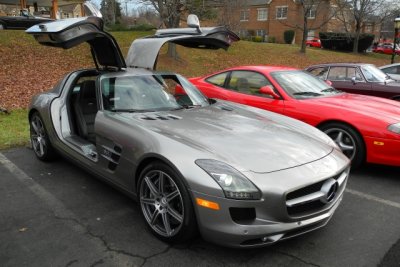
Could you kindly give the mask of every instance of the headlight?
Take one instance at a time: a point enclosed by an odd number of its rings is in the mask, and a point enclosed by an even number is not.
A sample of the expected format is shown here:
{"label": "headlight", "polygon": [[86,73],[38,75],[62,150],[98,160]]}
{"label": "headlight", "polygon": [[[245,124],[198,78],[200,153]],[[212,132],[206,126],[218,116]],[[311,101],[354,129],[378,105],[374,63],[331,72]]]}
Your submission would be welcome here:
{"label": "headlight", "polygon": [[196,164],[205,171],[220,185],[223,190],[226,197],[233,199],[240,199],[253,200],[261,198],[261,194],[259,189],[246,177],[241,173],[232,167],[222,162],[214,160],[204,159],[200,159],[195,161]]}
{"label": "headlight", "polygon": [[400,123],[394,123],[396,124],[392,124],[387,127],[388,130],[395,133],[400,134]]}

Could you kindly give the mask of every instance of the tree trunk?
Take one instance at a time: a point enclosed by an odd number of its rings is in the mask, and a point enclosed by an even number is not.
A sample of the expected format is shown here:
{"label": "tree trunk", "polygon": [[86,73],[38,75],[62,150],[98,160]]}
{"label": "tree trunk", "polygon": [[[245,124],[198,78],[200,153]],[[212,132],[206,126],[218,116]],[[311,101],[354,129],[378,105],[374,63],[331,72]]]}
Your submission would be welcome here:
{"label": "tree trunk", "polygon": [[356,29],[354,38],[353,49],[353,53],[358,53],[358,44],[361,30],[361,26],[359,22],[357,22],[356,25]]}
{"label": "tree trunk", "polygon": [[300,53],[301,53],[305,54],[306,52],[306,42],[308,35],[308,21],[306,16],[305,15],[304,20],[303,30],[302,39]]}

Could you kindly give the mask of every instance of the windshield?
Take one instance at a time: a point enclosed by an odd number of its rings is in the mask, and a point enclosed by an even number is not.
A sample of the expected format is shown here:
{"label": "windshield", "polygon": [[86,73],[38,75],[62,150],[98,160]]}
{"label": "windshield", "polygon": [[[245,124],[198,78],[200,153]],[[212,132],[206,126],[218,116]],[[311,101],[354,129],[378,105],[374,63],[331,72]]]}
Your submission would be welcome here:
{"label": "windshield", "polygon": [[386,74],[379,69],[377,68],[373,65],[365,65],[360,67],[367,81],[372,82],[385,82],[388,78]]}
{"label": "windshield", "polygon": [[309,98],[325,96],[337,94],[342,92],[333,88],[323,81],[321,79],[317,78],[310,74],[303,71],[281,71],[277,72],[274,72],[271,74],[274,78],[285,91],[291,96],[298,99],[303,98]]}
{"label": "windshield", "polygon": [[119,112],[140,112],[165,111],[209,105],[208,99],[195,87],[182,76],[173,74],[155,74],[151,75],[138,75],[114,77],[105,77],[100,79],[101,88],[102,92],[104,109]]}

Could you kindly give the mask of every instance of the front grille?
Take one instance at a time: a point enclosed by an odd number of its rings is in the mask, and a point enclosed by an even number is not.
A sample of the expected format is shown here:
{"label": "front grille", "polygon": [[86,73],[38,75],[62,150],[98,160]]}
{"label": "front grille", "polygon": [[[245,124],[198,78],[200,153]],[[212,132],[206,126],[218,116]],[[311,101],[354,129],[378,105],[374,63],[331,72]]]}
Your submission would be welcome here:
{"label": "front grille", "polygon": [[[287,211],[288,215],[294,217],[299,217],[309,215],[319,211],[323,209],[338,198],[343,191],[344,187],[348,174],[349,169],[347,169],[339,174],[321,181],[296,190],[291,192],[287,193],[286,197],[286,201]],[[334,195],[332,195],[332,191],[336,191]]]}

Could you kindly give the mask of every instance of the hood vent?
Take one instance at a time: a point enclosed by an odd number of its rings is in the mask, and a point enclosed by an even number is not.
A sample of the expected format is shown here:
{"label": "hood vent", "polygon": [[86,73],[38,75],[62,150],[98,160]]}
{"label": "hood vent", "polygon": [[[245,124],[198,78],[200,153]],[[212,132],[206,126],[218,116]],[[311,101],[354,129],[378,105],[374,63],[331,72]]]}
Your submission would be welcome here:
{"label": "hood vent", "polygon": [[169,114],[165,115],[155,114],[150,114],[143,116],[139,119],[145,120],[149,120],[151,121],[158,120],[179,120],[182,118]]}

